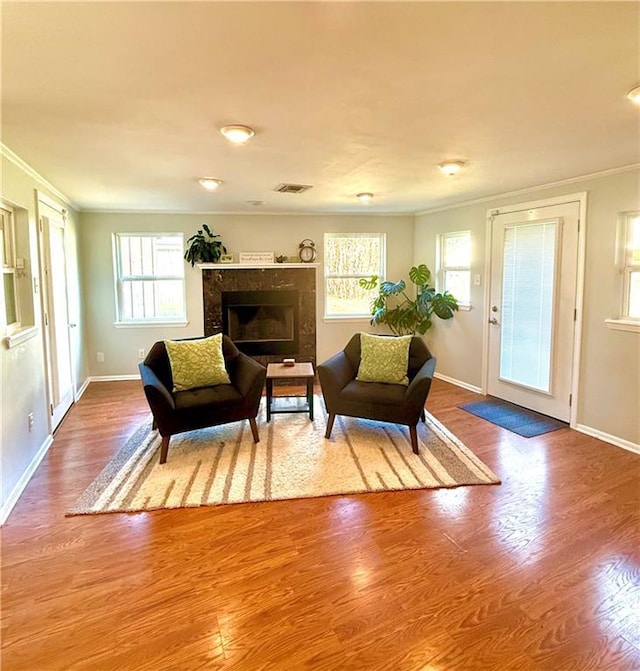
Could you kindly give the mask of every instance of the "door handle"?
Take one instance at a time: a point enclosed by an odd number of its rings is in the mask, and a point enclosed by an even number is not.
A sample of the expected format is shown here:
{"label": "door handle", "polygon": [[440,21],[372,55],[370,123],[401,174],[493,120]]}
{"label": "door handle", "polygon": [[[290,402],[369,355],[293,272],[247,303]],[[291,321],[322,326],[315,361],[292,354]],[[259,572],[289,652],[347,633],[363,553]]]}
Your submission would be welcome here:
{"label": "door handle", "polygon": [[498,325],[498,320],[495,318],[490,318],[489,321],[490,324],[494,325]]}

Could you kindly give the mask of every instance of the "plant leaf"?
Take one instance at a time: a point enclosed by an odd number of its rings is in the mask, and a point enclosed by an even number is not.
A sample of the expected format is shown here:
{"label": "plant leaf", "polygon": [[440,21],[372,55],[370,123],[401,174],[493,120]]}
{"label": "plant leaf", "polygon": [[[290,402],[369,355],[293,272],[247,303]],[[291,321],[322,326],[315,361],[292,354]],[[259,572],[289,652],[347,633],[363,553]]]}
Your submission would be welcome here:
{"label": "plant leaf", "polygon": [[374,275],[369,278],[359,278],[359,284],[363,289],[368,290],[372,290],[377,287],[378,277],[377,275]]}
{"label": "plant leaf", "polygon": [[450,293],[446,292],[443,294],[438,293],[434,295],[431,304],[434,312],[440,319],[449,319],[453,317],[453,313],[458,310],[458,302]]}
{"label": "plant leaf", "polygon": [[431,329],[432,324],[431,320],[427,318],[418,324],[416,330],[422,335],[424,335],[430,327]]}
{"label": "plant leaf", "polygon": [[406,284],[403,279],[398,281],[394,283],[389,281],[382,282],[379,289],[380,293],[387,296],[396,295],[402,292],[405,288]]}
{"label": "plant leaf", "polygon": [[431,277],[431,272],[425,264],[421,264],[418,266],[414,266],[410,269],[409,274],[410,280],[415,284],[419,286],[427,285]]}

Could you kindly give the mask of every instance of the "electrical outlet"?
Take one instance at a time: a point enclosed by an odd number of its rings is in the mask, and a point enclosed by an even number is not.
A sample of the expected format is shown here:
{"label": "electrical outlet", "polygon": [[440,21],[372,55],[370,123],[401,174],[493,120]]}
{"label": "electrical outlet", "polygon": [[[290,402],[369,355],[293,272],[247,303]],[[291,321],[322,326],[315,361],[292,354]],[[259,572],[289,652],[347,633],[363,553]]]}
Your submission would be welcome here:
{"label": "electrical outlet", "polygon": [[105,360],[104,353],[102,352],[97,352],[96,357],[98,363],[103,363]]}
{"label": "electrical outlet", "polygon": [[33,412],[32,412],[28,414],[28,428],[29,432],[31,432],[33,428],[34,424],[34,416]]}
{"label": "electrical outlet", "polygon": [[141,347],[138,351],[138,358],[140,359],[144,359],[145,355],[145,350],[142,348]]}

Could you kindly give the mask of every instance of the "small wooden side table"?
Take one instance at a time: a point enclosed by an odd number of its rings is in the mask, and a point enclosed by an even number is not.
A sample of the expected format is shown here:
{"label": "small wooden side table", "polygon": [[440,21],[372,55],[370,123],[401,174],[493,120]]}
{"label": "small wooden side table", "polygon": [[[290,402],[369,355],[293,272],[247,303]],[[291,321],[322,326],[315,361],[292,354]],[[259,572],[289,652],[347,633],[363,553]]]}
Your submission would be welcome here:
{"label": "small wooden side table", "polygon": [[[314,419],[313,391],[314,373],[313,365],[307,362],[305,363],[297,363],[292,366],[286,366],[280,363],[271,363],[267,365],[266,384],[267,418],[267,422],[269,422],[272,414],[281,413],[304,413],[308,412],[311,420]],[[282,398],[287,399],[300,398],[300,396],[273,396],[273,386],[274,380],[294,380],[303,378],[306,382],[306,404],[302,406],[298,406],[294,407],[290,406],[277,407],[276,398]]]}

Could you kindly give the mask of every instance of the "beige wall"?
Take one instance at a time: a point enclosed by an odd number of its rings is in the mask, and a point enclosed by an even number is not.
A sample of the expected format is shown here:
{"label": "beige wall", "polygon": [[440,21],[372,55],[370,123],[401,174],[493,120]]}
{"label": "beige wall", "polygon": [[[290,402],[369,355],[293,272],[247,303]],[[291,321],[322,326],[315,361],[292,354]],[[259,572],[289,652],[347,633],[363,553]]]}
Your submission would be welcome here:
{"label": "beige wall", "polygon": [[[56,196],[48,191],[46,186],[3,156],[1,196],[17,208],[25,208],[18,220],[18,236],[21,249],[18,254],[26,256],[26,277],[19,279],[21,304],[27,308],[23,313],[27,321],[39,327],[35,336],[10,349],[0,346],[0,371],[2,390],[0,403],[2,415],[1,474],[2,505],[12,498],[21,478],[50,438],[49,431],[43,341],[41,318],[40,293],[34,291],[33,278],[38,276],[36,188],[56,201]],[[70,313],[78,326],[73,335],[73,360],[76,377],[76,389],[86,380],[88,373],[82,339],[83,324],[78,269],[77,232],[77,214],[64,203],[59,202],[69,211],[66,232]],[[34,427],[29,431],[27,418],[30,412],[34,414]]]}
{"label": "beige wall", "polygon": [[477,387],[482,386],[483,326],[488,314],[484,301],[486,217],[487,211],[509,205],[585,191],[587,196],[586,247],[583,322],[578,401],[578,423],[592,429],[636,444],[640,444],[640,334],[608,329],[604,319],[619,316],[621,301],[621,275],[614,264],[618,213],[640,208],[640,171],[633,170],[577,182],[559,187],[549,188],[417,216],[415,222],[415,261],[434,267],[436,238],[439,233],[458,230],[472,230],[472,274],[481,273],[482,287],[472,286],[472,311],[459,312],[451,322],[439,322],[427,339],[437,356],[439,373]]}
{"label": "beige wall", "polygon": [[[112,234],[116,232],[183,232],[186,240],[205,222],[215,232],[220,234],[227,249],[236,255],[241,251],[271,251],[288,256],[296,255],[299,242],[306,237],[314,240],[318,249],[317,290],[317,358],[322,361],[341,349],[353,332],[370,329],[367,319],[346,322],[325,321],[323,315],[324,298],[322,264],[323,237],[325,232],[385,232],[387,236],[387,272],[389,277],[406,276],[412,260],[413,216],[215,215],[179,214],[128,214],[83,212],[81,216],[82,254],[84,261],[83,289],[87,308],[88,327],[86,338],[91,376],[133,375],[138,373],[138,349],[147,349],[158,339],[203,335],[203,316],[201,271],[186,264],[187,316],[190,324],[183,328],[171,327],[115,328],[114,323],[116,315],[113,272]],[[104,363],[97,363],[97,352],[104,352]]]}

